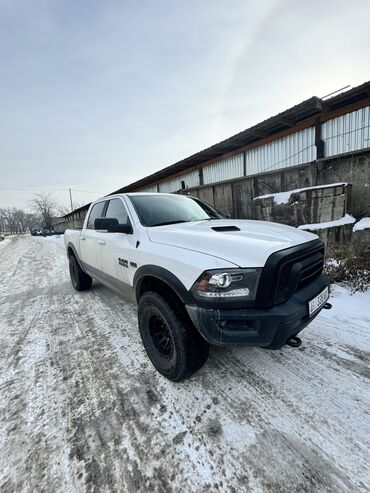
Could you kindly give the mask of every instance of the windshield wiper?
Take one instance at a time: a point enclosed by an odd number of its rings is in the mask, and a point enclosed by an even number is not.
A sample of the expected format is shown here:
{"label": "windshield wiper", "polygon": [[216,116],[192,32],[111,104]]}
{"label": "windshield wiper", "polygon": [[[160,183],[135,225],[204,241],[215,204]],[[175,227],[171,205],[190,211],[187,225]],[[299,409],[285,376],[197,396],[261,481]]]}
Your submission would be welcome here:
{"label": "windshield wiper", "polygon": [[149,227],[153,227],[167,225],[175,224],[188,222],[190,221],[182,220],[176,220],[172,221],[168,221],[154,224]]}

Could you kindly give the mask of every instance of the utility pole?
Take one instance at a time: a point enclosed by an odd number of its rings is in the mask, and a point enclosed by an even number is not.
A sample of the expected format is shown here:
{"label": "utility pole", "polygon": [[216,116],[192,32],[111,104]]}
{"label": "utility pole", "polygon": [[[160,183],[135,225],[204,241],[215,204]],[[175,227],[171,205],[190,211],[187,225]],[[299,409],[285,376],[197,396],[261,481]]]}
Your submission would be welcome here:
{"label": "utility pole", "polygon": [[69,188],[70,204],[72,216],[72,220],[73,228],[74,230],[74,221],[73,208],[72,193],[71,188]]}
{"label": "utility pole", "polygon": [[72,192],[70,187],[69,190],[70,202],[71,212],[73,212],[73,207],[72,196]]}

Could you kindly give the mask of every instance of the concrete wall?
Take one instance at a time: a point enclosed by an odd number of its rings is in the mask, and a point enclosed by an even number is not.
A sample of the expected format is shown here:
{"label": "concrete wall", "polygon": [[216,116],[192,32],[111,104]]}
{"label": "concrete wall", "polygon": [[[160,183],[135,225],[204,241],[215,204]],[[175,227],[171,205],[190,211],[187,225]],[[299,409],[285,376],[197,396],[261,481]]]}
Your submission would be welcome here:
{"label": "concrete wall", "polygon": [[[352,240],[354,233],[352,232],[353,224],[348,224],[344,225],[338,226],[335,227],[317,230],[312,230],[311,232],[319,236],[323,240],[328,248],[338,243],[343,244],[349,244]],[[363,232],[361,231],[356,237],[363,238]]]}
{"label": "concrete wall", "polygon": [[370,229],[366,229],[358,231],[353,231],[353,224],[348,224],[329,228],[317,230],[312,230],[311,232],[318,235],[326,244],[329,252],[331,247],[333,247],[339,244],[352,244],[357,246],[360,246],[364,255],[366,251],[369,253],[370,243]]}
{"label": "concrete wall", "polygon": [[253,215],[255,219],[277,222],[293,226],[326,222],[336,220],[344,217],[348,210],[351,194],[351,185],[335,185],[331,186],[322,186],[325,188],[312,188],[302,189],[298,192],[292,192],[284,203],[278,203],[275,199],[275,195],[258,197],[254,199],[254,208]]}
{"label": "concrete wall", "polygon": [[317,185],[325,184],[342,181],[347,182],[352,184],[352,203],[350,206],[351,213],[356,217],[363,216],[370,216],[370,151],[350,156],[344,155],[335,159],[327,159],[323,161],[319,161],[316,165],[317,173]]}
{"label": "concrete wall", "polygon": [[[352,193],[348,197],[348,202],[345,207],[346,211],[357,217],[364,216],[370,216],[370,151],[366,151],[352,156],[344,155],[335,159],[327,159],[313,162],[306,165],[239,179],[227,182],[190,189],[186,189],[183,193],[197,196],[215,206],[224,213],[236,218],[257,218],[253,202],[254,198],[261,195],[292,190],[294,189],[340,182],[346,182],[352,185]],[[323,211],[311,211],[311,217],[324,217]],[[323,207],[332,207],[333,203],[329,200]],[[310,222],[320,222],[318,221],[306,221]]]}

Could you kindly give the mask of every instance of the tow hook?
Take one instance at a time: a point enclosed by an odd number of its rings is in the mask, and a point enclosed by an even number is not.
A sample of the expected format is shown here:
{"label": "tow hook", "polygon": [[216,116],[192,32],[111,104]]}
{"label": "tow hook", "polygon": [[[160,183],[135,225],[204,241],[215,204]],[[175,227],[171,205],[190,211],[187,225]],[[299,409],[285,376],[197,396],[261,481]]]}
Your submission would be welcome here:
{"label": "tow hook", "polygon": [[289,338],[286,344],[294,348],[297,348],[301,346],[302,342],[302,341],[299,337],[295,336]]}
{"label": "tow hook", "polygon": [[325,309],[330,309],[332,308],[332,304],[328,302],[322,307]]}

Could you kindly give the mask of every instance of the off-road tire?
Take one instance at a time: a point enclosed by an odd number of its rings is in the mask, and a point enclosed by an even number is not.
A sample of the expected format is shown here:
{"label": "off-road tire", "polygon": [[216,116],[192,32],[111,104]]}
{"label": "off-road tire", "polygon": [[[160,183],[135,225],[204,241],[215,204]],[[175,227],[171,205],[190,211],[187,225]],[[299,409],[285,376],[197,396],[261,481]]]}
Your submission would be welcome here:
{"label": "off-road tire", "polygon": [[[140,298],[138,310],[139,329],[142,341],[149,358],[156,369],[165,377],[173,381],[180,381],[192,375],[204,365],[209,355],[209,345],[201,336],[194,327],[183,311],[183,307],[174,301],[168,301],[162,296],[155,292],[147,292]],[[168,344],[161,344],[166,338],[157,337],[157,331],[168,334]]]}
{"label": "off-road tire", "polygon": [[84,272],[83,272],[78,263],[74,255],[70,255],[69,260],[69,270],[70,274],[71,282],[74,288],[78,291],[82,291],[90,289],[92,285],[92,278]]}

